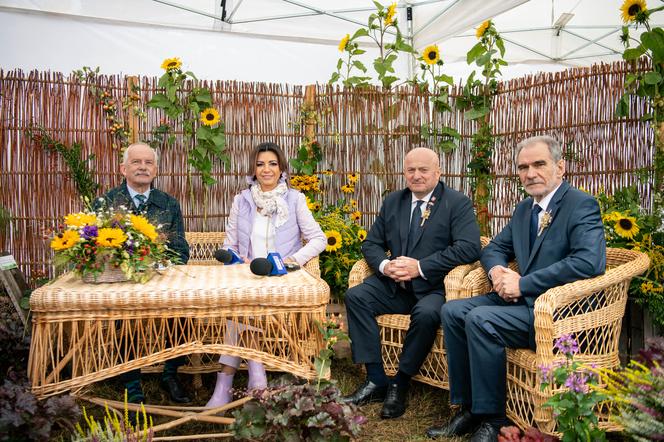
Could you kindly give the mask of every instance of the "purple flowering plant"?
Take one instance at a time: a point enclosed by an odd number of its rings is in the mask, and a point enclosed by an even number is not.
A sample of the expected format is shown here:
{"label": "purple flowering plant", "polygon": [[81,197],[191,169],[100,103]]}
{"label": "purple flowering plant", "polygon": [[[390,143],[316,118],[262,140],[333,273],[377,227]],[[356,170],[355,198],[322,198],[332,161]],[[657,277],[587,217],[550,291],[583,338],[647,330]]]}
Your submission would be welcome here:
{"label": "purple flowering plant", "polygon": [[599,380],[594,367],[581,363],[573,358],[579,351],[579,345],[575,338],[570,334],[560,336],[554,343],[554,350],[565,356],[565,360],[550,366],[540,366],[541,379],[541,389],[544,390],[549,387],[557,391],[543,406],[553,408],[553,413],[557,423],[557,431],[562,433],[562,442],[591,441],[602,441],[606,440],[605,432],[598,427],[598,420],[595,410],[597,404],[607,398],[596,389]]}

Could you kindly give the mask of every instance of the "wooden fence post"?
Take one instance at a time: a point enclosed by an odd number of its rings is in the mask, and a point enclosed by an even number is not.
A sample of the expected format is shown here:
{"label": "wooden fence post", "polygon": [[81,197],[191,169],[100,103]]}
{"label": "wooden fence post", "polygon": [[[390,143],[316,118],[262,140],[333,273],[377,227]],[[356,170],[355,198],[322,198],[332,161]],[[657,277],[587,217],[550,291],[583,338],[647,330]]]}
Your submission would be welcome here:
{"label": "wooden fence post", "polygon": [[127,92],[129,97],[128,106],[126,110],[127,114],[126,119],[128,123],[130,134],[129,143],[131,144],[135,143],[139,141],[139,136],[138,132],[139,126],[139,118],[135,111],[135,100],[132,99],[135,94],[134,90],[139,81],[137,76],[128,76],[127,79]]}

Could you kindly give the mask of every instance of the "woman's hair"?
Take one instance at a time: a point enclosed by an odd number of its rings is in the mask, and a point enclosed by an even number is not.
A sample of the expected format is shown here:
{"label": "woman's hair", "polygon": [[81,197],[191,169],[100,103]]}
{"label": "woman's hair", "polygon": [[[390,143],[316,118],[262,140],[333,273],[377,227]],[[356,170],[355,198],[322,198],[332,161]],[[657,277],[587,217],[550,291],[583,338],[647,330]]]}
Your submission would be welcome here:
{"label": "woman's hair", "polygon": [[279,167],[288,185],[288,171],[287,167],[288,163],[282,149],[276,143],[270,142],[265,142],[256,146],[251,155],[250,160],[250,171],[249,175],[256,179],[255,172],[256,168],[256,164],[258,157],[261,152],[273,152],[277,157]]}

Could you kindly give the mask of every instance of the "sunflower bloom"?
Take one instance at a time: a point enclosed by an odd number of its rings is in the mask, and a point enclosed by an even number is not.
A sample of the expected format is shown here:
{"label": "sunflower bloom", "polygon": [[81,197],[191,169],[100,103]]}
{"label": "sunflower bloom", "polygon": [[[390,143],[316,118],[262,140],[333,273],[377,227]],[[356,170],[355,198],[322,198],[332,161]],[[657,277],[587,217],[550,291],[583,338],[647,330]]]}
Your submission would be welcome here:
{"label": "sunflower bloom", "polygon": [[354,173],[346,175],[349,182],[349,184],[353,185],[356,184],[359,179],[359,174],[355,173]]}
{"label": "sunflower bloom", "polygon": [[359,211],[355,211],[350,214],[350,218],[354,221],[358,221],[359,220],[361,216],[361,212]]}
{"label": "sunflower bloom", "polygon": [[56,251],[66,250],[72,247],[80,240],[80,236],[77,231],[73,230],[66,230],[62,233],[54,237],[50,244],[51,248]]}
{"label": "sunflower bloom", "polygon": [[344,185],[342,185],[341,188],[342,192],[347,193],[353,193],[355,190],[354,186],[346,184]]}
{"label": "sunflower bloom", "polygon": [[99,230],[98,235],[96,243],[100,246],[105,247],[109,247],[118,248],[127,240],[127,236],[125,234],[121,229],[117,228],[103,228]]}
{"label": "sunflower bloom", "polygon": [[360,241],[364,241],[366,239],[367,235],[367,231],[363,229],[360,229],[357,234],[357,236]]}
{"label": "sunflower bloom", "polygon": [[423,50],[422,56],[423,60],[429,65],[433,65],[437,63],[440,59],[440,54],[439,49],[437,45],[430,45]]}
{"label": "sunflower bloom", "polygon": [[64,219],[66,225],[72,227],[82,227],[88,225],[96,225],[97,221],[96,215],[83,212],[78,213],[66,215]]}
{"label": "sunflower bloom", "polygon": [[476,36],[479,40],[483,37],[487,30],[491,25],[491,21],[489,20],[485,20],[476,30]]}
{"label": "sunflower bloom", "polygon": [[312,202],[312,206],[311,210],[314,211],[319,211],[321,208],[321,203],[319,202],[314,202],[313,204]]}
{"label": "sunflower bloom", "polygon": [[136,215],[130,215],[130,220],[133,227],[139,232],[148,238],[150,241],[155,242],[158,236],[155,226],[150,223],[144,216]]}
{"label": "sunflower bloom", "polygon": [[623,22],[627,23],[635,21],[640,13],[646,13],[647,9],[645,0],[625,0],[622,5],[620,9]]}
{"label": "sunflower bloom", "polygon": [[344,52],[348,44],[350,37],[349,33],[348,35],[347,33],[342,39],[339,44],[338,46],[338,50],[341,52]]}
{"label": "sunflower bloom", "polygon": [[325,234],[327,238],[327,245],[325,250],[328,252],[333,252],[341,248],[342,244],[342,237],[339,232],[335,230],[327,231],[326,230]]}
{"label": "sunflower bloom", "polygon": [[176,57],[172,58],[168,58],[163,61],[161,65],[161,68],[167,71],[170,71],[178,69],[181,67],[182,63],[180,59]]}
{"label": "sunflower bloom", "polygon": [[356,208],[358,207],[358,203],[357,200],[353,199],[351,199],[350,202],[351,207]]}
{"label": "sunflower bloom", "polygon": [[216,125],[220,120],[220,116],[216,109],[212,108],[208,108],[201,112],[201,120],[202,124],[210,127]]}
{"label": "sunflower bloom", "polygon": [[614,227],[615,233],[624,238],[633,239],[640,229],[636,222],[636,218],[629,216],[623,216],[615,222]]}
{"label": "sunflower bloom", "polygon": [[394,2],[388,7],[385,19],[385,26],[388,26],[394,22],[394,16],[395,18],[397,4]]}

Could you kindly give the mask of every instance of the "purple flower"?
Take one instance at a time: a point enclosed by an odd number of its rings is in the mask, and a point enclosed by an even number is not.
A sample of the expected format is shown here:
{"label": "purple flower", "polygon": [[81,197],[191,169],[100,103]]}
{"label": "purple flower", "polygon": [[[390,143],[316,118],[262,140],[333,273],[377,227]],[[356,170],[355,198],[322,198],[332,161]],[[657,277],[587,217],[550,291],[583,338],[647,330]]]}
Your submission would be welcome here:
{"label": "purple flower", "polygon": [[553,368],[552,366],[541,364],[543,365],[537,366],[540,371],[543,380],[548,382],[549,378],[550,379]]}
{"label": "purple flower", "polygon": [[587,378],[586,374],[582,373],[573,372],[569,374],[569,375],[564,384],[570,391],[578,393],[587,393],[588,391]]}
{"label": "purple flower", "polygon": [[96,225],[85,225],[82,230],[82,234],[83,238],[87,239],[87,240],[95,238],[98,236],[98,229]]}
{"label": "purple flower", "polygon": [[578,353],[579,349],[578,344],[571,334],[563,335],[555,341],[554,346],[558,351],[564,354],[568,357]]}

